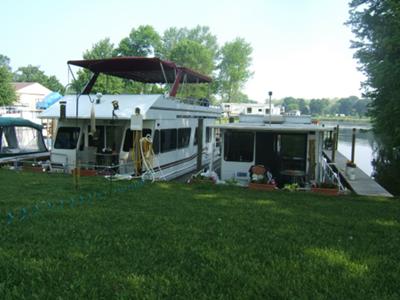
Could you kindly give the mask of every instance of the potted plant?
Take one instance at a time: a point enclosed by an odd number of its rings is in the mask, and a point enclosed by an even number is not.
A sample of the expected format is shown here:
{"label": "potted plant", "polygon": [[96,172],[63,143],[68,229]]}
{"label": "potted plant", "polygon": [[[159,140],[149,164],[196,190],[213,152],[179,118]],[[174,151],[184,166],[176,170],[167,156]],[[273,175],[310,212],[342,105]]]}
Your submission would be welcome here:
{"label": "potted plant", "polygon": [[275,181],[272,179],[273,180],[269,180],[264,176],[260,177],[252,176],[252,179],[248,186],[250,189],[261,190],[267,190],[271,191],[272,190],[276,190],[277,188]]}
{"label": "potted plant", "polygon": [[339,189],[337,185],[333,183],[325,182],[314,185],[314,186],[311,187],[311,191],[315,193],[326,195],[338,195],[339,193]]}
{"label": "potted plant", "polygon": [[355,180],[356,176],[355,175],[356,165],[353,161],[349,160],[346,164],[346,168],[345,172],[349,180]]}

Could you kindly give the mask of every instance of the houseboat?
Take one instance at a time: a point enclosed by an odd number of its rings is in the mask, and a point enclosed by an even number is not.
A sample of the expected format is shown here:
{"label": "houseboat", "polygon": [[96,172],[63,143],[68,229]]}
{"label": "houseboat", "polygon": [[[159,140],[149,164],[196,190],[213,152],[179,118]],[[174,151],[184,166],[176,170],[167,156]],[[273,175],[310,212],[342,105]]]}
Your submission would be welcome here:
{"label": "houseboat", "polygon": [[323,156],[324,132],[333,130],[331,128],[311,123],[311,116],[290,116],[284,115],[260,116],[241,114],[239,122],[216,125],[212,127],[220,131],[221,139],[221,180],[234,179],[246,185],[252,181],[252,167],[261,165],[268,174],[269,179],[273,178],[275,183],[281,187],[287,184],[297,183],[301,186],[310,183],[316,184],[327,181],[327,174],[333,179],[340,180],[333,172],[327,173],[327,168],[332,171]]}
{"label": "houseboat", "polygon": [[[68,95],[50,107],[41,114],[41,118],[57,120],[57,129],[51,153],[51,169],[70,171],[77,167],[98,170],[112,166],[117,173],[138,176],[151,170],[153,176],[171,179],[185,174],[210,161],[211,157],[218,157],[218,153],[211,153],[211,127],[221,115],[221,108],[210,106],[208,99],[190,100],[178,99],[178,89],[186,84],[208,84],[212,79],[185,67],[178,66],[174,63],[156,58],[134,57],[118,57],[108,59],[68,61],[69,65],[82,67],[92,72],[92,77],[80,95]],[[143,83],[158,84],[170,87],[169,91],[163,94],[111,95],[94,94],[90,92],[100,74],[115,76],[124,79]]]}

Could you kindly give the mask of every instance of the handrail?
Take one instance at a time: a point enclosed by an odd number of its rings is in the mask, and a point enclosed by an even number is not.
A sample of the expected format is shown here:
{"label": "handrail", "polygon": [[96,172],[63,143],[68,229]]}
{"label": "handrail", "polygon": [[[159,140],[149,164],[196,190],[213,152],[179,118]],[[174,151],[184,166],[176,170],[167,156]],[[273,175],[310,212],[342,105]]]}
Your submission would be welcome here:
{"label": "handrail", "polygon": [[340,191],[345,191],[346,189],[342,183],[339,176],[338,172],[335,172],[331,166],[331,165],[335,165],[335,163],[328,163],[323,157],[322,162],[322,173],[323,171],[322,178],[324,182],[326,178],[333,183],[335,183],[337,184]]}

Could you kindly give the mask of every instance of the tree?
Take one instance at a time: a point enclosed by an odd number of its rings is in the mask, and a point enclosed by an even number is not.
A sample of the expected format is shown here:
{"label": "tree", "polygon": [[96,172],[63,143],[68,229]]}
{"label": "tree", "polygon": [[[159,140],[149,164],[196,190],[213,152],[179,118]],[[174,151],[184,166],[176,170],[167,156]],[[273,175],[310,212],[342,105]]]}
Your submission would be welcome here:
{"label": "tree", "polygon": [[[122,93],[125,85],[123,80],[112,76],[108,76],[101,74],[97,79],[95,84],[92,89],[93,93],[101,92],[102,93],[107,93],[111,94]],[[109,58],[113,57],[115,49],[109,38],[106,38],[94,44],[90,50],[86,50],[83,55],[83,59],[98,59]],[[72,86],[76,93],[80,93],[84,87],[90,79],[91,75],[90,70],[82,69],[77,72],[77,79],[72,82]]]}
{"label": "tree", "polygon": [[225,43],[220,51],[220,62],[218,66],[219,73],[218,78],[219,90],[222,101],[231,102],[239,93],[248,79],[252,76],[252,72],[250,70],[252,49],[251,45],[241,38],[236,38],[234,41]]}
{"label": "tree", "polygon": [[285,109],[286,112],[288,112],[292,110],[299,110],[299,104],[297,100],[295,98],[291,97],[285,97],[282,104]]}
{"label": "tree", "polygon": [[9,105],[16,101],[17,99],[16,93],[14,88],[12,85],[12,74],[9,70],[6,65],[2,64],[0,66],[0,106]]}
{"label": "tree", "polygon": [[11,71],[10,63],[10,59],[7,56],[0,54],[0,67],[3,66],[4,66],[9,70],[7,71]]}
{"label": "tree", "polygon": [[347,23],[351,28],[356,37],[351,46],[356,49],[355,56],[359,63],[361,71],[365,74],[367,78],[363,85],[365,95],[372,100],[370,111],[375,132],[379,134],[386,141],[389,149],[400,147],[400,103],[398,98],[400,93],[400,56],[399,52],[400,46],[400,2],[397,0],[352,0],[350,3],[350,17]]}
{"label": "tree", "polygon": [[30,65],[23,67],[19,67],[14,74],[14,81],[19,82],[37,82],[48,88],[48,89],[62,93],[64,93],[64,88],[62,84],[58,80],[55,76],[48,76],[37,66]]}
{"label": "tree", "polygon": [[195,28],[189,29],[185,27],[181,28],[172,27],[166,30],[163,35],[162,40],[162,45],[160,53],[161,58],[170,59],[171,53],[178,43],[184,40],[188,40],[196,42],[201,45],[207,48],[211,52],[214,62],[218,57],[218,49],[219,49],[216,36],[211,33],[209,27],[197,25]]}
{"label": "tree", "polygon": [[133,28],[130,33],[129,36],[121,40],[117,49],[115,49],[114,56],[149,56],[156,55],[160,52],[161,44],[161,37],[155,30],[152,26],[148,25],[143,25],[138,27],[138,29]]}
{"label": "tree", "polygon": [[329,107],[329,100],[325,99],[311,99],[309,105],[310,113],[313,115],[322,115],[326,112],[328,107]]}

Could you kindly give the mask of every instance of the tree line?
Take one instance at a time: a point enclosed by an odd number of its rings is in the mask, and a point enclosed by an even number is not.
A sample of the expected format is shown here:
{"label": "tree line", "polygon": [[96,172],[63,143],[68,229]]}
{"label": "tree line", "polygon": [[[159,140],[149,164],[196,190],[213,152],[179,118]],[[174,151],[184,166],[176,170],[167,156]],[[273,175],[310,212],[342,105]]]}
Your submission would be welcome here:
{"label": "tree line", "polygon": [[27,65],[29,66],[20,67],[15,71],[13,73],[10,63],[10,58],[4,55],[0,54],[0,106],[5,105],[10,105],[17,100],[15,90],[11,83],[14,82],[37,82],[41,84],[51,90],[59,92],[62,94],[64,93],[64,87],[54,75],[49,76],[45,74],[45,72],[41,70],[39,66]]}
{"label": "tree line", "polygon": [[282,99],[274,102],[284,107],[286,112],[295,110],[299,110],[303,114],[309,114],[315,116],[319,116],[330,115],[332,116],[341,115],[359,117],[364,117],[368,115],[369,107],[371,103],[371,99],[361,99],[356,96],[351,96],[349,97],[333,99],[308,99],[290,97],[286,97]]}
{"label": "tree line", "polygon": [[[225,102],[234,102],[245,101],[249,98],[242,91],[244,85],[253,74],[250,70],[252,49],[251,45],[242,38],[238,37],[219,46],[216,36],[211,32],[209,27],[199,25],[193,28],[182,28],[170,27],[161,34],[149,25],[142,25],[132,29],[128,36],[124,38],[115,46],[107,37],[93,44],[92,48],[87,50],[83,54],[83,59],[98,59],[122,56],[140,56],[149,57],[154,56],[175,62],[179,65],[191,68],[214,79],[210,87],[198,85],[190,85],[177,95],[187,97],[211,97],[214,102],[217,98]],[[16,99],[9,85],[11,81],[38,82],[52,90],[64,93],[64,88],[55,76],[48,76],[37,66],[30,65],[18,68],[14,73],[10,67],[10,58],[0,54],[0,86],[6,86],[0,89],[8,91],[0,93],[0,105],[10,104]],[[168,87],[157,85],[147,85],[104,75],[99,77],[93,89],[94,92],[98,92],[115,94],[120,93],[157,93],[164,92]],[[90,73],[85,70],[78,70],[76,79],[71,82],[72,92],[79,93],[89,79]]]}
{"label": "tree line", "polygon": [[[252,48],[244,39],[239,37],[220,46],[217,41],[217,37],[211,32],[209,27],[203,26],[197,26],[193,28],[182,28],[170,27],[161,34],[149,25],[142,25],[137,28],[133,28],[128,36],[124,38],[115,46],[108,37],[99,41],[83,54],[83,59],[98,59],[122,56],[140,56],[149,57],[153,56],[172,61],[179,65],[193,69],[214,79],[211,87],[198,85],[190,85],[178,94],[178,96],[191,97],[212,97],[215,102],[216,96],[223,101],[230,102],[247,97],[242,91],[244,85],[252,74],[250,71]],[[96,84],[93,88],[93,92],[112,93],[156,93],[166,91],[167,87],[163,87],[159,85],[146,85],[104,75],[99,77]],[[77,78],[72,85],[75,91],[81,90],[91,74],[85,70],[79,70]]]}

